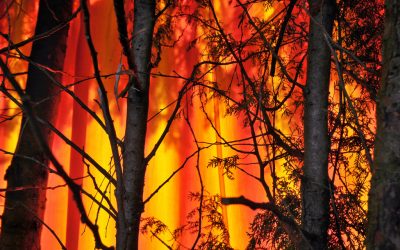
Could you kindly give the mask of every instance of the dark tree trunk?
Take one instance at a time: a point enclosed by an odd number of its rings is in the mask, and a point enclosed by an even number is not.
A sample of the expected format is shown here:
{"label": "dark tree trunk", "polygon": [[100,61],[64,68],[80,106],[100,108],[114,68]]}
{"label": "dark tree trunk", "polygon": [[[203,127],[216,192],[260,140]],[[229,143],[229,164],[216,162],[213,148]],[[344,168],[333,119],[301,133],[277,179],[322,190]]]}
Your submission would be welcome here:
{"label": "dark tree trunk", "polygon": [[[22,119],[19,141],[12,161],[6,173],[7,187],[5,207],[2,219],[2,229],[0,237],[0,250],[10,249],[14,250],[21,249],[27,250],[32,249],[40,249],[40,235],[42,226],[38,218],[43,219],[46,197],[46,190],[48,175],[48,160],[36,140],[29,119],[24,115]],[[34,110],[36,115],[43,120],[54,121],[58,100],[58,87],[41,71],[35,66],[30,64],[28,70],[28,78],[25,91],[35,105]],[[30,59],[39,64],[58,71],[63,69],[68,31],[68,24],[65,27],[48,37],[34,42],[32,48]],[[72,13],[72,0],[41,0],[39,4],[39,10],[35,34],[43,33],[66,20]],[[46,136],[45,140],[49,143],[51,142],[51,134],[49,129],[42,127],[40,132]],[[57,81],[61,81],[61,75],[49,72]],[[34,161],[17,156],[22,156],[36,159]],[[20,188],[24,190],[13,191]]]}
{"label": "dark tree trunk", "polygon": [[122,244],[117,243],[117,249],[138,249],[139,231],[141,215],[143,211],[143,192],[146,168],[147,164],[144,157],[145,142],[147,125],[148,109],[149,100],[148,99],[149,93],[151,62],[151,54],[152,42],[155,19],[155,0],[134,0],[134,27],[132,47],[132,53],[136,75],[133,79],[134,82],[128,93],[128,101],[126,131],[124,144],[125,148],[124,155],[124,173],[123,173],[125,193],[124,201],[125,217],[127,231],[126,234],[126,244],[124,248]]}
{"label": "dark tree trunk", "polygon": [[400,27],[400,2],[393,0],[386,0],[385,9],[385,30],[383,40],[383,69],[382,86],[378,97],[377,108],[377,133],[375,143],[375,155],[371,188],[369,195],[368,222],[369,220],[367,243],[367,249],[400,249],[400,35],[399,31]]}
{"label": "dark tree trunk", "polygon": [[[310,15],[311,15],[309,36],[308,53],[307,80],[306,86],[304,94],[305,98],[304,117],[304,136],[305,150],[302,185],[302,226],[308,240],[313,249],[327,249],[327,232],[329,221],[329,200],[328,177],[328,157],[329,149],[328,126],[327,116],[331,61],[331,55],[330,50],[324,38],[324,32],[330,35],[332,32],[336,5],[334,0],[309,0]],[[304,249],[309,249],[309,246],[304,245]]]}

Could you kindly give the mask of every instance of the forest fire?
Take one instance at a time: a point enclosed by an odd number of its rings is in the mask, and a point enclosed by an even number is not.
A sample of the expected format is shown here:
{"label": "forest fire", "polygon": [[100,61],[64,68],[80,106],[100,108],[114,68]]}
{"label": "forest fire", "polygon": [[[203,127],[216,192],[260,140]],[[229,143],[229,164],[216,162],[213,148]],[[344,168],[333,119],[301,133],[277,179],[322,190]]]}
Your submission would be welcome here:
{"label": "forest fire", "polygon": [[[0,175],[0,197],[2,220],[0,249],[153,249],[343,249],[364,248],[372,236],[367,236],[367,204],[373,165],[375,130],[375,109],[382,65],[383,1],[298,1],[294,0],[276,1],[165,0],[161,1],[86,0],[54,1],[7,0],[0,3],[0,56],[1,60],[0,113]],[[21,239],[16,247],[9,244],[14,239]],[[46,80],[34,83],[35,74]],[[26,214],[26,218],[13,222],[13,218]],[[33,225],[23,227],[20,220]],[[35,98],[37,93],[47,96]]]}

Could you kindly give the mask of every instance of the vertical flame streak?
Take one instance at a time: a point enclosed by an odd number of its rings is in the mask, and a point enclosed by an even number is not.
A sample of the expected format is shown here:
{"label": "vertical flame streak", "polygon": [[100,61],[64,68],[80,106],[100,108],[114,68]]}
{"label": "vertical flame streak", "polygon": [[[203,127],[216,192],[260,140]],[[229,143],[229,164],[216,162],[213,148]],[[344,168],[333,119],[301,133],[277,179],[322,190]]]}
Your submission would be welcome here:
{"label": "vertical flame streak", "polygon": [[[66,245],[67,249],[78,250],[80,219],[80,214],[77,208],[71,192],[68,192],[68,207],[67,230]],[[72,131],[72,141],[81,148],[84,148],[86,139],[87,114],[76,101],[73,104]],[[91,69],[90,66],[90,62],[87,62],[87,58],[90,56],[86,44],[84,30],[83,17],[80,20],[80,30],[79,34],[76,60],[75,64],[76,66],[75,71],[76,81],[82,80],[79,76],[87,76]],[[74,150],[71,150],[70,157],[70,162],[72,166],[69,173],[71,178],[74,178],[76,183],[82,185],[85,166],[81,155]],[[74,94],[85,103],[87,103],[88,99],[89,82],[86,81],[74,86]]]}
{"label": "vertical flame streak", "polygon": [[[244,195],[258,201],[265,199],[259,186],[249,182],[248,177],[235,172],[235,182],[225,182],[224,172],[222,168],[214,169],[206,168],[208,161],[216,155],[220,159],[232,153],[231,149],[222,147],[220,139],[199,110],[200,105],[195,96],[192,107],[186,107],[190,112],[190,118],[199,141],[212,141],[215,134],[217,143],[216,147],[201,153],[200,165],[206,188],[212,195],[218,193],[223,197],[227,195]],[[187,214],[198,204],[188,200],[188,193],[199,191],[199,185],[192,161],[175,177],[146,205],[145,216],[153,216],[167,224],[171,231],[187,222]],[[80,107],[68,97],[60,109],[57,127],[62,127],[62,131],[67,135],[71,134],[72,140],[92,156],[103,166],[112,169],[106,135],[92,119],[87,117]],[[185,159],[195,149],[192,138],[183,120],[177,118],[169,133],[154,159],[150,162],[146,176],[145,196],[154,191]],[[45,221],[54,228],[62,239],[66,239],[67,248],[71,250],[93,248],[93,240],[89,231],[80,224],[79,216],[76,212],[74,202],[68,197],[67,188],[48,191],[48,203]],[[100,67],[104,74],[112,73],[116,71],[121,50],[118,43],[111,1],[92,1],[91,12],[95,46],[99,53]],[[168,74],[175,70],[182,75],[189,75],[193,65],[202,59],[200,56],[204,43],[188,52],[187,45],[203,31],[186,30],[187,24],[183,20],[174,32],[177,37],[182,30],[182,42],[177,43],[176,47],[163,49],[162,60],[157,71]],[[242,206],[223,207],[222,212],[224,222],[229,230],[231,238],[229,243],[236,249],[243,249],[246,245],[245,231],[254,214]],[[224,106],[217,97],[206,108],[218,132],[223,134],[229,140],[244,138],[248,133],[237,117],[223,116]],[[154,114],[174,100],[181,85],[173,78],[152,78],[150,114]],[[77,58],[70,59],[71,69],[65,71],[75,76],[75,81],[92,74],[90,57],[85,50],[86,42],[81,32],[78,38],[78,32],[71,33],[73,44],[67,46],[76,46],[69,55]],[[62,161],[67,170],[69,165],[73,166],[70,171],[72,177],[82,177],[84,167],[80,155],[73,152],[58,139],[53,145],[53,150]],[[214,1],[216,11],[227,30],[234,36],[240,36],[240,31],[237,27],[238,12],[233,11],[227,1]],[[146,151],[152,147],[162,132],[171,110],[167,109],[149,123]],[[13,17],[13,41],[17,42],[25,37],[34,22],[27,22],[27,16]],[[100,115],[99,111],[92,100],[98,98],[96,90],[85,82],[75,88],[75,93]],[[0,146],[10,150],[18,138],[18,131],[12,128],[16,124],[15,119],[11,125],[0,124],[0,135],[7,134],[6,142],[0,141]],[[108,215],[100,214],[99,220],[101,236],[110,244],[115,244],[115,233],[114,224],[108,224]],[[141,235],[140,249],[163,249],[162,245],[150,235]],[[123,110],[118,112],[112,97],[111,108],[119,136],[124,129]],[[51,250],[60,248],[53,241],[48,231],[44,230],[42,238],[42,250]],[[220,84],[227,79],[232,72],[215,70],[211,80]],[[258,11],[251,14],[268,20],[276,9],[252,8]],[[286,120],[276,119],[276,126],[286,133],[291,133]],[[84,180],[82,184],[86,191],[95,193],[91,180]],[[27,65],[12,61],[13,71],[23,71]],[[186,247],[191,245],[193,236],[188,233],[182,241]],[[33,17],[33,6],[39,1],[20,1],[25,5],[31,5],[29,15]],[[113,78],[105,79],[109,93],[113,92]],[[50,175],[49,185],[62,184],[56,176]],[[283,164],[283,160],[277,160],[277,174],[284,174],[279,166]],[[93,206],[90,215],[95,220],[97,207]],[[14,107],[0,99],[0,107]],[[163,240],[170,240],[170,234],[161,234]],[[88,211],[92,202],[85,199],[85,205]],[[100,181],[103,177],[95,171],[95,178]],[[254,72],[254,67],[248,65],[249,72]],[[289,54],[283,50],[279,54],[284,55]],[[72,123],[70,109],[73,105]],[[1,160],[2,171],[6,168]],[[281,113],[277,112],[276,117],[282,117]],[[113,189],[108,194],[113,197]],[[123,98],[120,107],[124,108]],[[232,12],[226,13],[227,8]]]}
{"label": "vertical flame streak", "polygon": [[[214,121],[215,127],[218,133],[214,134],[216,135],[216,144],[217,156],[220,160],[221,159],[223,158],[223,154],[222,150],[221,139],[218,135],[219,134],[221,135],[220,115],[219,104],[218,99],[213,98],[214,110]],[[225,185],[224,176],[224,169],[221,167],[218,168],[219,189],[220,193],[220,197],[226,197]],[[229,230],[227,208],[226,206],[222,206],[222,211],[223,221],[227,229],[228,228]],[[218,81],[217,76],[217,72],[214,73],[215,81],[216,82]],[[229,244],[229,239],[225,239],[228,241],[227,243]]]}

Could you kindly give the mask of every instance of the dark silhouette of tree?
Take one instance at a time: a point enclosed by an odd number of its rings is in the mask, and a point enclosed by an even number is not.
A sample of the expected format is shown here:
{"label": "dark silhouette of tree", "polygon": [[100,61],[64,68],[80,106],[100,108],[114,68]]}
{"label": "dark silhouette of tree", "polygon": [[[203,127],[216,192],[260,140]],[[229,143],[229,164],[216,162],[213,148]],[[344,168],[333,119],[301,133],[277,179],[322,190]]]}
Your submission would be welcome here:
{"label": "dark silhouette of tree", "polygon": [[[132,48],[126,56],[129,57],[128,61],[131,61],[133,65],[129,65],[134,74],[131,80],[127,98],[127,119],[123,153],[124,165],[122,178],[123,182],[123,198],[122,202],[124,211],[124,229],[119,224],[120,237],[126,237],[125,241],[116,242],[122,244],[116,249],[138,249],[141,215],[144,209],[143,200],[143,192],[145,180],[145,174],[148,161],[145,157],[144,149],[146,136],[149,101],[150,72],[152,67],[151,56],[152,51],[155,20],[156,0],[134,0],[134,15],[133,19],[134,25],[132,37]],[[124,39],[124,32],[119,35]]]}
{"label": "dark silhouette of tree", "polygon": [[315,0],[309,0],[309,6],[310,22],[309,31],[307,65],[307,80],[304,92],[305,103],[304,106],[304,161],[302,181],[302,225],[313,249],[327,249],[327,233],[329,221],[329,195],[328,172],[328,155],[330,150],[328,130],[328,102],[331,64],[331,52],[324,38],[325,35],[331,36],[332,32],[336,9],[336,2],[333,0],[323,1]]}
{"label": "dark silhouette of tree", "polygon": [[[93,76],[75,82],[58,90],[73,98],[74,106],[88,114],[88,120],[96,122],[108,139],[106,146],[111,148],[112,155],[109,167],[100,165],[83,147],[84,141],[72,140],[52,124],[52,118],[30,113],[30,102],[20,106],[25,113],[24,121],[34,121],[44,127],[39,133],[49,134],[54,133],[74,151],[76,160],[82,159],[80,166],[86,166],[88,179],[96,192],[92,194],[80,186],[81,181],[67,175],[48,147],[49,139],[41,140],[37,148],[44,147],[44,158],[48,157],[71,191],[82,219],[93,234],[97,248],[111,249],[103,244],[99,232],[98,213],[105,212],[116,224],[116,249],[139,249],[140,232],[156,240],[169,249],[187,248],[196,249],[231,249],[227,219],[227,205],[243,205],[258,212],[248,230],[248,249],[354,249],[363,247],[366,234],[366,195],[372,159],[370,151],[374,141],[374,120],[370,110],[374,107],[379,83],[382,3],[378,1],[293,0],[281,1],[265,0],[231,1],[221,2],[209,0],[184,1],[160,0],[113,1],[122,56],[116,73],[104,74],[96,49],[97,40],[90,30],[97,24],[90,18],[96,8],[90,8],[89,1],[81,0],[77,12],[83,14],[82,32],[88,46],[91,72]],[[179,190],[180,194],[189,194],[190,204],[195,204],[180,227],[172,230],[161,220],[151,215],[141,218],[149,201],[188,165],[193,165],[198,190]],[[143,197],[147,167],[166,138],[174,121],[191,134],[182,143],[189,148],[178,167],[147,197]],[[254,181],[262,191],[256,193],[246,187],[224,198],[209,192],[201,168],[218,168],[219,181],[228,186],[234,181]],[[164,90],[175,99],[149,119],[150,77],[171,79],[180,85],[173,90]],[[197,62],[182,74],[178,70],[167,72],[156,68],[161,61],[168,61],[173,53],[162,54],[163,49],[197,56],[180,64]],[[33,37],[16,44],[9,41],[9,46],[0,50],[3,55],[17,56],[35,66],[36,59],[22,54],[18,48],[32,41],[39,42],[55,37],[53,31],[41,31]],[[70,86],[81,84],[90,79],[97,81],[98,95],[94,98],[98,108],[86,104],[78,92],[69,91]],[[117,103],[127,103],[127,117],[124,137],[118,138],[112,114],[115,98]],[[168,114],[163,130],[152,146],[146,141],[150,122],[160,113]],[[202,115],[217,137],[212,136],[201,141],[199,131],[194,129],[193,112],[198,116]],[[230,155],[217,154],[209,160],[207,166],[200,166],[203,150],[226,147]],[[3,75],[22,99],[32,94],[20,91],[12,73],[2,63]],[[238,130],[231,134],[220,131],[219,116],[234,120]],[[188,25],[181,30],[192,29],[193,39],[182,44],[183,34],[175,34],[175,24],[184,21]],[[97,210],[95,220],[89,217],[81,196],[94,203]],[[114,98],[111,98],[107,77],[115,77]],[[106,183],[103,187],[92,171],[101,172]],[[18,105],[8,89],[2,88],[2,92]],[[46,72],[55,82],[59,82],[58,74]],[[50,69],[63,69],[41,62]],[[34,100],[34,109],[39,107]]]}
{"label": "dark silhouette of tree", "polygon": [[[2,227],[0,239],[0,249],[40,249],[40,236],[46,200],[46,191],[49,169],[48,165],[49,160],[36,138],[30,119],[24,114],[22,120],[18,144],[11,164],[6,172],[7,188],[4,212],[2,216]],[[53,80],[61,81],[61,74],[52,72],[43,72],[42,68],[48,67],[55,70],[63,70],[69,24],[65,22],[72,14],[72,1],[56,0],[57,1],[40,0],[39,9],[35,33],[37,35],[51,30],[58,25],[65,24],[61,29],[52,32],[50,36],[33,42],[30,58],[33,62],[29,64],[26,90],[29,100],[21,100],[25,102],[29,101],[34,105],[33,109],[38,119],[49,121],[54,121],[59,99],[57,93],[60,89]],[[44,136],[43,140],[47,143],[51,142],[52,134],[48,128],[42,127],[41,132]]]}
{"label": "dark silhouette of tree", "polygon": [[367,249],[400,249],[400,216],[399,218],[400,206],[399,198],[400,192],[400,135],[399,131],[400,127],[400,83],[399,78],[400,74],[399,67],[399,49],[400,39],[398,31],[399,27],[400,9],[400,3],[395,1],[387,0],[385,3],[385,21],[383,43],[383,64],[382,85],[379,91],[377,106],[377,132],[375,142],[375,157],[372,172],[372,176],[371,187],[369,196],[368,219],[368,228]]}
{"label": "dark silhouette of tree", "polygon": [[[380,67],[379,58],[381,14],[382,5],[379,1],[366,3],[355,1],[351,3],[341,1],[337,3],[324,1],[331,8],[325,9],[317,7],[305,10],[305,1],[298,1],[294,8],[289,1],[284,9],[266,21],[250,13],[261,4],[256,1],[236,1],[231,8],[242,8],[243,12],[239,14],[238,26],[243,28],[240,32],[227,28],[218,19],[222,16],[200,21],[209,28],[208,37],[210,54],[214,53],[222,57],[215,65],[216,71],[224,65],[235,65],[237,69],[227,73],[232,75],[231,85],[221,82],[204,83],[204,87],[227,104],[226,114],[241,117],[249,137],[231,139],[220,134],[222,144],[238,154],[211,162],[231,177],[236,172],[244,172],[258,181],[265,191],[267,202],[255,202],[245,197],[223,197],[222,202],[227,205],[241,204],[253,209],[265,210],[256,217],[249,231],[251,241],[249,247],[270,247],[274,244],[278,248],[313,248],[308,244],[318,240],[321,248],[356,248],[364,245],[366,229],[366,214],[365,197],[371,156],[369,151],[373,145],[373,119],[369,110],[374,104],[374,91],[377,87],[377,73]],[[324,122],[316,118],[308,120],[311,130],[318,124],[324,125],[324,130],[314,130],[321,135],[322,139],[307,140],[314,146],[323,143],[309,152],[325,162],[316,164],[321,172],[302,169],[304,144],[303,125],[300,119],[308,101],[323,117]],[[307,55],[304,44],[308,41],[308,18],[311,26],[319,30],[317,46],[326,57],[314,56],[311,60],[317,61],[316,65],[323,68],[312,74],[310,78],[304,74],[302,64],[306,54],[309,58],[314,51],[311,46]],[[320,210],[299,211],[299,204],[306,202],[297,185],[311,176],[316,178],[308,184],[318,184],[305,193],[311,205],[319,204]],[[312,94],[304,83],[318,76],[324,77],[325,87],[318,81],[317,88],[323,88],[323,93],[312,98],[306,96]],[[315,224],[310,222],[309,227],[319,227],[320,240],[301,224],[302,212],[305,217],[319,217]],[[324,18],[330,19],[327,26],[318,22],[315,17],[319,10],[326,11]],[[252,156],[254,160],[250,165],[259,167],[259,174],[255,174],[247,162]],[[280,77],[279,85],[264,73],[268,72]],[[361,35],[360,31],[375,26],[372,33]],[[329,74],[332,70],[331,91],[328,99]],[[202,1],[204,8],[213,8],[208,1]],[[348,92],[350,87],[361,88],[360,92]],[[276,2],[265,1],[267,8]],[[286,51],[282,57],[275,52]],[[279,39],[283,28],[284,40]],[[276,127],[275,122],[280,120],[281,125]],[[312,72],[311,66],[309,62],[307,70]],[[333,26],[334,17],[339,21]],[[290,123],[282,125],[286,118]],[[285,21],[289,12],[292,17]],[[235,84],[243,87],[238,91]],[[268,69],[269,64],[277,69]],[[321,192],[314,197],[314,191]]]}

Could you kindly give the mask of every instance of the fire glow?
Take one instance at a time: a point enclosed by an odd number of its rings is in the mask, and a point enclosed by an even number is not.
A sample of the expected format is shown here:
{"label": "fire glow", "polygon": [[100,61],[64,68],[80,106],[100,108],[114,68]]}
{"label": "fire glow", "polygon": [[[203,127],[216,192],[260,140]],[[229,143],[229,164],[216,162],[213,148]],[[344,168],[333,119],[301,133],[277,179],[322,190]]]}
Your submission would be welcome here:
{"label": "fire glow", "polygon": [[[222,169],[209,167],[211,159],[228,157],[235,154],[234,150],[224,145],[222,138],[228,141],[242,140],[251,136],[249,128],[243,126],[244,116],[227,115],[226,106],[222,98],[214,97],[211,90],[206,90],[202,95],[191,89],[181,104],[184,109],[175,120],[166,138],[147,167],[144,194],[144,200],[157,191],[145,205],[144,218],[154,217],[162,221],[173,231],[187,222],[187,216],[199,203],[188,198],[191,192],[198,192],[200,188],[195,157],[189,159],[183,168],[158,191],[157,188],[197,150],[194,140],[210,146],[201,151],[199,161],[200,173],[208,194],[232,197],[243,195],[252,200],[265,201],[265,190],[246,173],[235,171],[233,182]],[[200,42],[190,45],[204,34],[203,28],[188,24],[183,18],[176,25],[172,38],[177,43],[173,46],[163,48],[160,64],[152,71],[150,95],[150,105],[146,144],[146,155],[151,150],[164,130],[172,111],[174,102],[184,83],[182,79],[162,75],[179,75],[189,78],[195,64],[206,58],[206,44]],[[120,65],[126,64],[118,38],[118,32],[112,1],[97,0],[90,3],[92,36],[99,58],[99,65],[110,100],[110,108],[118,137],[123,139],[125,128],[126,99],[114,97],[115,87],[120,91],[127,85],[128,75],[117,72]],[[46,209],[44,221],[69,249],[94,249],[93,235],[80,221],[80,214],[63,180],[55,174],[49,174]],[[114,170],[107,134],[67,93],[62,93],[55,126],[112,174]],[[92,63],[84,35],[82,18],[79,14],[70,24],[67,53],[63,73],[63,85],[71,87],[76,95],[95,112],[100,114],[98,90],[93,77]],[[55,155],[76,182],[82,185],[83,189],[105,204],[93,184],[90,175],[96,179],[100,189],[104,190],[115,206],[114,188],[96,169],[83,160],[81,155],[72,149],[59,137],[55,134],[51,147]],[[223,206],[221,212],[230,235],[229,244],[235,249],[245,249],[248,243],[247,231],[256,213],[243,206]],[[10,19],[16,29],[11,31],[13,43],[17,43],[33,35],[38,2],[18,0],[19,4],[12,5]],[[101,237],[106,245],[115,245],[116,225],[113,219],[88,198],[84,198],[85,207],[93,221],[97,221]],[[216,13],[222,24],[237,39],[245,32],[237,28],[240,20],[238,11],[227,12],[231,7],[229,1],[215,0]],[[20,116],[0,125],[0,148],[10,152],[14,152],[18,139]],[[297,137],[303,136],[291,124],[302,124],[302,112],[293,109],[294,117],[284,117],[284,110],[278,110],[271,119],[281,133]],[[205,82],[210,86],[217,81],[221,89],[227,88],[237,70],[233,65],[211,68]],[[268,21],[285,8],[284,0],[267,9],[261,3],[250,10],[252,15]],[[43,227],[41,242],[43,250],[59,249],[59,244],[51,231]],[[140,249],[163,249],[163,244],[150,234],[143,234],[140,239]],[[0,95],[0,109],[10,115],[20,112],[11,101]],[[8,63],[12,72],[27,72],[27,62],[12,57]],[[11,160],[11,155],[0,155],[0,175],[3,176]],[[265,82],[273,88],[281,88],[281,76],[269,76]],[[285,174],[280,166],[285,164],[285,158],[275,160],[273,172],[278,176]],[[284,46],[278,54],[284,59],[296,55],[297,51]],[[190,246],[196,236],[186,232],[179,242],[183,246]],[[260,146],[261,153],[266,159],[275,158],[275,149],[268,150]],[[250,169],[255,159],[243,157],[242,162],[250,166],[248,173],[257,175],[257,169]],[[246,62],[250,74],[257,76],[257,69]],[[27,74],[16,77],[20,84],[24,86]],[[337,90],[331,86],[331,98],[337,99]],[[29,55],[30,43],[20,49]],[[160,237],[168,241],[172,236],[164,232]],[[351,85],[346,88],[355,90],[352,94],[357,95],[360,91]],[[7,46],[7,41],[0,39],[0,48]],[[6,182],[1,178],[0,187],[6,189]],[[238,96],[242,91],[240,86],[234,86]],[[185,115],[190,119],[191,129],[185,121]],[[209,99],[206,105],[201,102],[201,98]],[[305,78],[299,77],[298,82],[305,83]],[[269,176],[266,181],[269,185],[273,180]],[[7,29],[4,24],[0,23],[2,31]],[[188,6],[195,9],[195,2]],[[336,81],[337,76],[332,76],[332,82]],[[285,92],[277,97],[285,98]],[[288,72],[295,76],[294,69]],[[305,63],[301,68],[306,71]],[[192,128],[196,138],[191,133]],[[0,201],[4,203],[3,195]]]}

